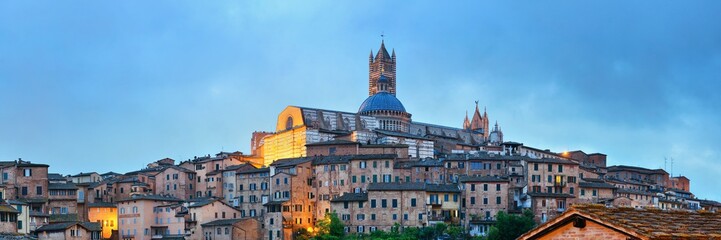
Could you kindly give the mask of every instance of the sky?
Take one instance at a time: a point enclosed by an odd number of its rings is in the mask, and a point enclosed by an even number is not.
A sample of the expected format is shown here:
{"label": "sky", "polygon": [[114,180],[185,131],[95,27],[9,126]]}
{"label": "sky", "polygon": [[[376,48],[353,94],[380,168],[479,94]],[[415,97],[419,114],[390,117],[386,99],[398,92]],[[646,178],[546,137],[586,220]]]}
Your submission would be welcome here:
{"label": "sky", "polygon": [[397,95],[416,121],[461,127],[466,110],[472,113],[476,100],[487,109],[491,122],[499,122],[506,140],[556,152],[578,150],[608,154],[608,165],[630,165],[651,168],[664,168],[675,176],[684,175],[691,179],[691,190],[700,198],[721,200],[718,176],[721,172],[721,94],[721,1],[469,1],[463,2],[411,1],[0,1],[0,160],[22,159],[51,165],[50,172],[73,174],[81,172],[126,172],[144,167],[147,163],[170,156],[177,161],[222,151],[249,151],[252,131],[273,131],[278,113],[289,105],[355,112],[367,95],[368,53],[377,51],[383,34],[387,48],[397,51]]}

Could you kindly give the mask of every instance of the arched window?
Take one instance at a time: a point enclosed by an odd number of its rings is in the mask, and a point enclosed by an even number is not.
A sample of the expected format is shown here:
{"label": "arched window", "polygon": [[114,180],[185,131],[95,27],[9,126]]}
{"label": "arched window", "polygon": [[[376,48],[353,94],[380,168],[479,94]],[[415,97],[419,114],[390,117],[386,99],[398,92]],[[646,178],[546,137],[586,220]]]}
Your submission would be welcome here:
{"label": "arched window", "polygon": [[286,130],[292,129],[291,128],[295,125],[293,124],[293,120],[292,116],[288,116],[287,120],[286,121]]}

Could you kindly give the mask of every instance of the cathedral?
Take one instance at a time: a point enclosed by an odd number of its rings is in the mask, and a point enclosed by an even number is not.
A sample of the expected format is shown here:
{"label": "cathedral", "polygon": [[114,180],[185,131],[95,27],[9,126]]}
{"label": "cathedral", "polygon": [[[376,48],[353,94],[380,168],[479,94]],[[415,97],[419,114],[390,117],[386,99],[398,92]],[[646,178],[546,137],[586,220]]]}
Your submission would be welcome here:
{"label": "cathedral", "polygon": [[[278,159],[308,156],[307,145],[357,143],[366,151],[372,153],[379,150],[368,150],[393,146],[407,147],[407,156],[398,156],[402,158],[419,158],[436,157],[455,152],[498,149],[503,140],[503,134],[497,123],[491,131],[489,127],[489,118],[486,111],[480,112],[477,100],[473,117],[469,119],[467,113],[461,128],[437,125],[415,121],[397,97],[396,78],[396,54],[394,49],[389,55],[383,40],[374,57],[372,49],[369,58],[368,97],[362,102],[356,112],[350,112],[294,106],[287,106],[278,116],[275,132],[254,132],[251,141],[252,154],[263,158],[265,166]],[[335,154],[330,149],[327,155]]]}

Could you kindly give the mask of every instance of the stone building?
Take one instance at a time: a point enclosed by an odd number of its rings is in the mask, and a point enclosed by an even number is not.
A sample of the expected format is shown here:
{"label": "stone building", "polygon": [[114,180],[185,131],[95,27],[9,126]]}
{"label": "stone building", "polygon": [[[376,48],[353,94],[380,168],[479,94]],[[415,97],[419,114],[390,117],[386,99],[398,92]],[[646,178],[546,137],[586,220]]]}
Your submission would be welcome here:
{"label": "stone building", "polygon": [[486,235],[492,225],[495,224],[495,217],[498,212],[507,212],[510,208],[508,199],[512,199],[513,194],[509,192],[509,179],[505,178],[490,176],[462,176],[459,180],[463,193],[462,197],[461,214],[463,218],[462,224],[467,227],[473,236]]}
{"label": "stone building", "polygon": [[527,193],[526,201],[524,201],[523,206],[532,209],[537,221],[544,222],[562,213],[575,200],[578,189],[578,163],[563,159],[543,158],[526,158],[526,176],[528,180]]}
{"label": "stone building", "polygon": [[51,214],[77,214],[78,195],[77,194],[78,187],[73,183],[54,183],[48,185],[49,191],[48,209]]}
{"label": "stone building", "polygon": [[671,180],[670,188],[674,188],[679,189],[690,192],[690,181],[687,177],[683,176],[678,176],[676,177],[671,177],[670,182]]}
{"label": "stone building", "polygon": [[235,196],[232,200],[232,205],[240,210],[240,217],[250,217],[263,216],[265,212],[264,204],[268,203],[270,196],[270,168],[247,168],[249,169],[239,170],[235,173]]}
{"label": "stone building", "polygon": [[0,202],[0,233],[18,233],[18,219],[19,211],[9,204],[5,202]]}
{"label": "stone building", "polygon": [[618,165],[620,166],[609,166],[607,169],[607,178],[611,178],[621,180],[632,182],[637,182],[651,185],[654,188],[671,187],[671,183],[668,172],[662,169],[650,169],[639,167]]}
{"label": "stone building", "polygon": [[608,183],[601,179],[582,179],[579,183],[579,190],[577,199],[574,201],[577,203],[596,203],[603,204],[607,203],[612,202],[615,196],[615,191],[617,188],[613,185]]}
{"label": "stone building", "polygon": [[312,158],[294,158],[290,159],[284,159],[273,162],[270,166],[270,200],[263,206],[266,206],[266,214],[264,218],[264,223],[268,231],[265,239],[269,239],[275,233],[275,239],[292,239],[293,234],[302,229],[306,229],[315,225],[315,220],[314,208],[316,200],[312,187],[313,181]]}
{"label": "stone building", "polygon": [[261,222],[254,218],[236,218],[234,219],[221,219],[201,224],[203,233],[203,239],[226,240],[249,240],[262,239],[262,232]]}
{"label": "stone building", "polygon": [[179,166],[183,168],[195,171],[196,175],[195,198],[204,197],[219,197],[222,193],[222,189],[218,186],[223,184],[220,181],[221,176],[220,172],[227,167],[243,163],[242,159],[242,154],[238,153],[230,153],[222,152],[211,157],[210,155],[201,157],[196,157],[190,160],[182,162]]}
{"label": "stone building", "polygon": [[203,235],[202,224],[219,219],[234,219],[240,217],[240,212],[231,206],[217,198],[211,198],[207,199],[197,199],[191,202],[186,203],[183,205],[187,208],[186,223],[185,228],[187,233],[189,233],[189,239],[203,239]]}
{"label": "stone building", "polygon": [[198,185],[196,182],[196,175],[195,171],[173,165],[168,165],[160,167],[163,168],[154,175],[154,184],[155,194],[164,195],[169,195],[181,199],[192,199],[195,194],[195,189]]}
{"label": "stone building", "polygon": [[70,176],[70,178],[72,182],[77,184],[82,183],[89,183],[98,182],[102,180],[102,178],[98,173],[94,172],[85,173],[81,172],[81,173],[74,175]]}
{"label": "stone building", "polygon": [[148,240],[152,238],[151,231],[152,226],[156,223],[155,212],[156,207],[161,206],[165,206],[169,204],[180,203],[183,201],[182,200],[172,197],[156,195],[150,195],[136,194],[131,197],[117,201],[118,215],[119,222],[118,227],[122,239]]}
{"label": "stone building", "polygon": [[47,212],[48,190],[48,169],[49,165],[43,164],[36,164],[19,159],[15,161],[4,161],[0,162],[0,171],[2,174],[2,184],[0,184],[0,198],[5,199],[17,199],[27,203],[32,211],[43,212]]}
{"label": "stone building", "polygon": [[67,222],[48,224],[37,229],[38,239],[49,240],[68,240],[72,239],[77,240],[92,240],[101,239],[100,236],[101,228],[99,224],[90,222],[81,222],[76,221],[72,222]]}

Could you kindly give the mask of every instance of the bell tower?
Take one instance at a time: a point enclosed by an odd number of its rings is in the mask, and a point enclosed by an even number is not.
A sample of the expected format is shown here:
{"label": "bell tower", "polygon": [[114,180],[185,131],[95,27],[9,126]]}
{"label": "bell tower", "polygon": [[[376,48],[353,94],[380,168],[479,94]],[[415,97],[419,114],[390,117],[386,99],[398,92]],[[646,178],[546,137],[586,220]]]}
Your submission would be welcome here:
{"label": "bell tower", "polygon": [[392,54],[389,54],[384,45],[384,41],[383,39],[380,48],[375,57],[373,55],[372,49],[369,58],[369,96],[375,95],[378,91],[378,81],[382,75],[383,76],[388,79],[387,90],[385,90],[395,96],[396,94],[396,55],[394,49],[392,50]]}

